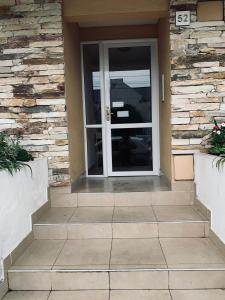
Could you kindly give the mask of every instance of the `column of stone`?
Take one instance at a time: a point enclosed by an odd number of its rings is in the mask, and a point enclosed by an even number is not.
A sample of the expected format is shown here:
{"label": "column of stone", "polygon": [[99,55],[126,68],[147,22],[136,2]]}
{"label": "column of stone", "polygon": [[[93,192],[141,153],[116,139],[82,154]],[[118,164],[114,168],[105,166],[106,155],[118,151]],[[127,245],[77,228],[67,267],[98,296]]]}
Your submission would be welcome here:
{"label": "column of stone", "polygon": [[69,161],[67,127],[67,121],[65,105],[64,78],[64,56],[62,22],[62,5],[61,0],[0,0],[0,112],[0,130],[6,130],[10,133],[15,133],[21,131],[24,137],[22,144],[37,157],[48,157],[49,167],[49,177],[51,185],[61,185],[69,183]]}
{"label": "column of stone", "polygon": [[[213,120],[214,118],[221,122],[225,120],[225,25],[224,21],[206,22],[198,22],[196,14],[197,8],[197,0],[172,0],[170,7],[170,16],[171,30],[170,34],[171,44],[171,95],[172,115],[172,143],[173,153],[188,153],[200,150],[204,146],[201,144],[203,138],[213,126]],[[191,10],[191,25],[186,27],[175,27],[175,10]]]}

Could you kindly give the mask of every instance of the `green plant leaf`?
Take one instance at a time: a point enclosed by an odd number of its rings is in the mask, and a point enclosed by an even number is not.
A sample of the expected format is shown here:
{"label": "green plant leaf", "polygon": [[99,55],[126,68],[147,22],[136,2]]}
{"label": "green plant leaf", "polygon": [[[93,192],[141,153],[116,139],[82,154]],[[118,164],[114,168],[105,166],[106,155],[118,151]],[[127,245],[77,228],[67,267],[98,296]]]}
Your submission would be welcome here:
{"label": "green plant leaf", "polygon": [[16,172],[20,171],[22,168],[27,167],[31,170],[31,174],[32,176],[32,171],[31,167],[26,163],[34,159],[33,158],[32,155],[27,152],[20,144],[21,137],[17,136],[13,138],[8,135],[7,133],[1,132],[0,133],[0,170],[6,170],[12,175]]}

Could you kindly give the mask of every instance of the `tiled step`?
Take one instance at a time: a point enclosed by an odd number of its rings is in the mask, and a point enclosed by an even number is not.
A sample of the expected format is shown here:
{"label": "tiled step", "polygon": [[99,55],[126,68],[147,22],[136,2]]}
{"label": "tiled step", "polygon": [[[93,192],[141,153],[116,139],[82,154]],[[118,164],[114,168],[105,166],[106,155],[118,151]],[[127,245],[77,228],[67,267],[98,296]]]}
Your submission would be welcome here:
{"label": "tiled step", "polygon": [[155,289],[159,290],[176,289],[213,289],[225,288],[225,259],[223,255],[209,239],[205,238],[154,238],[150,239],[97,239],[75,240],[35,240],[15,263],[15,264],[9,271],[9,288],[12,290],[53,290],[57,291],[78,290],[142,290]]}
{"label": "tiled step", "polygon": [[215,289],[209,290],[205,289],[205,290],[166,290],[162,291],[158,290],[134,290],[130,291],[124,290],[98,291],[100,290],[92,291],[54,291],[50,292],[46,291],[36,292],[11,292],[2,300],[109,300],[107,299],[114,300],[148,300],[152,299],[157,300],[210,300],[225,300],[225,291],[220,289],[216,290]]}
{"label": "tiled step", "polygon": [[98,290],[94,291],[51,291],[32,292],[28,291],[22,292],[10,292],[3,300],[91,300],[132,300],[148,300],[152,299],[157,300],[210,300],[225,300],[225,290],[219,289],[205,290],[153,290],[122,290],[102,291]]}
{"label": "tiled step", "polygon": [[169,237],[207,237],[209,229],[209,222],[196,212],[192,206],[157,206],[133,207],[90,207],[68,208],[52,208],[43,215],[34,225],[34,235],[35,239],[79,239],[102,238],[146,238]]}
{"label": "tiled step", "polygon": [[63,207],[102,206],[139,206],[162,205],[193,205],[194,194],[193,192],[185,191],[169,191],[147,192],[132,192],[110,193],[73,193],[57,192],[57,190],[50,191],[51,205],[53,207]]}

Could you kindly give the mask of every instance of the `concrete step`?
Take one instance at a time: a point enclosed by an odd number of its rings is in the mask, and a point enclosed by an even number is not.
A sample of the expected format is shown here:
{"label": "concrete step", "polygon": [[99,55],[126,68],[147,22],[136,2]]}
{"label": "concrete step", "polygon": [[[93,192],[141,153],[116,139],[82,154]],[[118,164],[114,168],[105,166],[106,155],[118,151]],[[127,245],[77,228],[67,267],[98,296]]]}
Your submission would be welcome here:
{"label": "concrete step", "polygon": [[167,290],[168,288],[180,290],[189,289],[225,289],[225,269],[200,269],[198,270],[185,268],[180,270],[166,269],[150,269],[138,270],[134,269],[119,271],[109,271],[105,270],[95,271],[65,270],[18,270],[17,269],[9,271],[9,289],[23,291],[30,290],[34,291],[45,290],[61,291],[90,290],[97,290],[95,289],[106,290],[110,289],[113,290],[150,290],[154,289],[161,290]]}
{"label": "concrete step", "polygon": [[225,289],[225,259],[223,255],[211,241],[207,238],[153,238],[151,239],[97,239],[75,240],[36,240],[32,243],[9,271],[9,288],[12,290],[30,290],[34,291],[41,290],[65,291],[72,290],[150,290],[154,289],[159,290],[178,289],[176,290],[193,289]]}
{"label": "concrete step", "polygon": [[209,232],[209,222],[205,219],[191,206],[150,206],[142,207],[90,207],[68,208],[50,208],[33,226],[34,235],[35,239],[76,239],[105,238],[146,238],[169,237],[207,237]]}
{"label": "concrete step", "polygon": [[32,292],[28,291],[20,292],[10,292],[3,300],[66,300],[90,300],[109,300],[107,299],[116,300],[135,300],[139,299],[144,300],[154,299],[163,300],[210,300],[225,300],[225,291],[221,289],[213,289],[209,290],[205,289],[205,290],[144,290],[115,290],[107,291],[109,290],[83,291],[42,291]]}
{"label": "concrete step", "polygon": [[192,205],[194,200],[194,192],[188,191],[169,191],[147,192],[137,192],[105,193],[66,193],[62,191],[60,192],[56,189],[50,190],[51,207],[65,207],[100,206],[107,206],[111,207],[118,206],[139,206],[162,205]]}

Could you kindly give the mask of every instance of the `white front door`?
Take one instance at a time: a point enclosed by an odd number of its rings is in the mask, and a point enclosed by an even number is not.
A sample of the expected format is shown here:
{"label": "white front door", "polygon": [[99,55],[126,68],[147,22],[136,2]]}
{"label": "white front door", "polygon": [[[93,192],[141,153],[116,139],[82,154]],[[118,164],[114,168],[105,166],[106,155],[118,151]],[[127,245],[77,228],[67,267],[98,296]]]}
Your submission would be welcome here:
{"label": "white front door", "polygon": [[157,44],[156,40],[140,41],[120,41],[93,43],[90,44],[86,43],[82,45],[83,61],[83,80],[84,102],[85,136],[86,160],[86,168],[87,176],[120,176],[159,175],[159,156],[158,85],[158,75]]}

